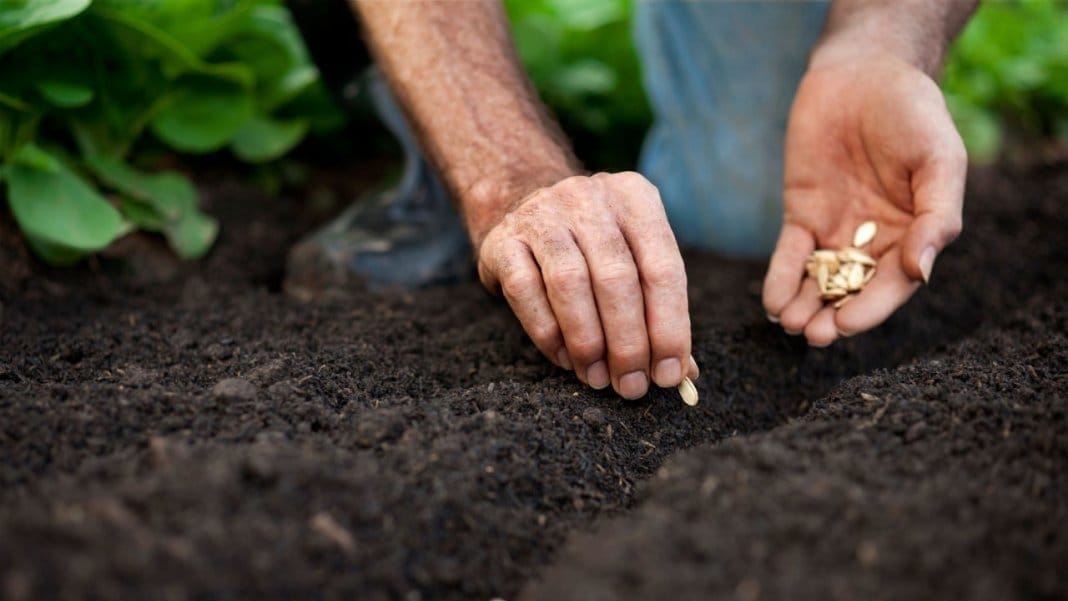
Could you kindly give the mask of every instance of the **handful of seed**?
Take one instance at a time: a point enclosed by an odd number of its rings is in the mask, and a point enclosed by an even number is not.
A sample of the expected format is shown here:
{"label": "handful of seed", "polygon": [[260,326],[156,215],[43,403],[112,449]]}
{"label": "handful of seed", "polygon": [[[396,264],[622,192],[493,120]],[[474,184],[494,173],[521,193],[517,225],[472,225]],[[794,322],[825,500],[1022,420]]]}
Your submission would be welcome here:
{"label": "handful of seed", "polygon": [[678,388],[680,395],[685,403],[690,406],[696,406],[699,400],[697,390],[692,380],[688,377],[684,377]]}
{"label": "handful of seed", "polygon": [[811,254],[806,264],[806,269],[809,276],[815,279],[818,285],[821,297],[825,301],[833,301],[836,309],[842,306],[863,289],[874,276],[876,271],[876,260],[861,249],[873,240],[877,231],[877,224],[873,221],[866,221],[859,226],[854,235],[853,246],[838,250],[818,249]]}

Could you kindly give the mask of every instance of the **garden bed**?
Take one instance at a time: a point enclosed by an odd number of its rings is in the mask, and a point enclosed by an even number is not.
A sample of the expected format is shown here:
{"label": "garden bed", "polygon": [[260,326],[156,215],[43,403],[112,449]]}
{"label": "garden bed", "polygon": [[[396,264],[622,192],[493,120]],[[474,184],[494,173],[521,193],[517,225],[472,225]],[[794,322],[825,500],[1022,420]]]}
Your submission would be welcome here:
{"label": "garden bed", "polygon": [[271,199],[227,179],[208,178],[200,183],[210,211],[224,223],[219,244],[206,260],[149,280],[104,261],[66,272],[27,265],[6,235],[0,263],[0,598],[208,598],[511,599],[719,598],[1051,598],[1068,596],[1068,417],[1068,285],[1063,274],[1068,261],[1068,168],[979,173],[972,176],[963,238],[936,263],[932,284],[878,331],[816,351],[765,320],[758,298],[763,264],[692,254],[687,257],[701,405],[686,408],[674,391],[657,391],[638,403],[590,391],[540,358],[504,305],[473,283],[422,292],[338,294],[304,305],[280,293],[285,250],[310,224],[297,201]]}

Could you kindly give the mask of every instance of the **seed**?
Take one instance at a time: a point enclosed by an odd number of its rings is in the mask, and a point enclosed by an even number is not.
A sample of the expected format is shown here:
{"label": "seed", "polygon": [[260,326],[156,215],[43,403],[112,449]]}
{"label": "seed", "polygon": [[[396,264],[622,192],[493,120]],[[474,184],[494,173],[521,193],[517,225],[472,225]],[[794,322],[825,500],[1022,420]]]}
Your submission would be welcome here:
{"label": "seed", "polygon": [[831,278],[830,282],[832,287],[847,290],[849,289],[849,285],[848,281],[845,276],[841,273],[837,273]]}
{"label": "seed", "polygon": [[862,287],[868,284],[874,276],[876,272],[876,268],[872,266],[872,268],[866,271],[862,283]]}
{"label": "seed", "polygon": [[828,250],[815,250],[811,258],[818,263],[822,263],[827,265],[830,272],[837,272],[840,267],[840,262],[835,252]]}
{"label": "seed", "polygon": [[864,271],[864,267],[858,263],[852,263],[849,268],[848,275],[846,276],[848,283],[848,291],[859,291],[863,285]]}
{"label": "seed", "polygon": [[688,377],[684,377],[678,388],[679,393],[683,401],[689,406],[697,406],[699,399],[698,392],[692,380]]}
{"label": "seed", "polygon": [[847,295],[836,301],[833,305],[835,309],[839,309],[843,306],[849,301],[854,298],[855,295]]}
{"label": "seed", "polygon": [[877,232],[877,224],[873,221],[866,221],[858,227],[854,235],[853,246],[858,248],[866,245],[873,240]]}
{"label": "seed", "polygon": [[828,286],[829,270],[827,264],[821,262],[817,268],[817,282],[821,292],[825,292]]}
{"label": "seed", "polygon": [[856,248],[848,247],[837,252],[837,257],[841,262],[850,263],[860,263],[864,265],[869,265],[873,266],[877,264],[876,260],[866,253]]}

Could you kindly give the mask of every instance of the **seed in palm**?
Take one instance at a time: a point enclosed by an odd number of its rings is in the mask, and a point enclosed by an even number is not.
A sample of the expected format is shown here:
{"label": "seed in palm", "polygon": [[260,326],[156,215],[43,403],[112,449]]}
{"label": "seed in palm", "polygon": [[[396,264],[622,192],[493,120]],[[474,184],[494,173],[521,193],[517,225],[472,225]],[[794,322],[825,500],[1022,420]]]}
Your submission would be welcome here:
{"label": "seed in palm", "polygon": [[853,246],[837,250],[825,249],[818,249],[811,254],[806,263],[806,273],[816,281],[822,301],[833,302],[835,309],[840,308],[863,289],[875,275],[877,263],[875,259],[861,248],[871,243],[879,230],[875,221],[866,221],[857,228],[853,238]]}

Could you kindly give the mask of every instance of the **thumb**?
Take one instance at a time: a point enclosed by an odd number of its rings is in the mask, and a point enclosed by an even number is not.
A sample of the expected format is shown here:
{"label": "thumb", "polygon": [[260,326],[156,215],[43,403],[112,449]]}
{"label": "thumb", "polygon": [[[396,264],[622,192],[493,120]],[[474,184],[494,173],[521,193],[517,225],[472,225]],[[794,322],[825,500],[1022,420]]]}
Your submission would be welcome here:
{"label": "thumb", "polygon": [[966,156],[962,147],[958,156],[931,162],[913,175],[915,217],[904,235],[902,242],[902,266],[905,273],[914,280],[929,282],[934,262],[939,253],[959,236],[962,228],[962,215],[964,188],[967,166]]}

